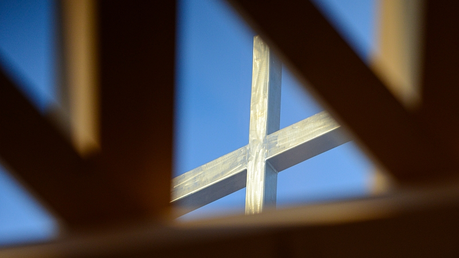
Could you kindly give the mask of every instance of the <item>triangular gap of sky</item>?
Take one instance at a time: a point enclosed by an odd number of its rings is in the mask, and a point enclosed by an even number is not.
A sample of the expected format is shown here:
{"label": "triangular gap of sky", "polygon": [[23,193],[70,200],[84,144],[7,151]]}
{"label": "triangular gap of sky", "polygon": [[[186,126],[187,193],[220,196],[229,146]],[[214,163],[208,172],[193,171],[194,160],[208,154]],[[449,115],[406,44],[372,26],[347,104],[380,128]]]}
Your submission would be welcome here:
{"label": "triangular gap of sky", "polygon": [[44,113],[50,105],[56,102],[56,87],[55,80],[56,76],[55,57],[55,51],[56,42],[55,37],[56,29],[55,27],[57,18],[55,14],[56,2],[52,0],[0,0],[0,63],[1,67],[40,112]]}
{"label": "triangular gap of sky", "polygon": [[[55,22],[54,14],[55,2],[51,0],[36,1],[32,0],[0,0],[0,68],[6,72],[38,109],[42,112],[53,102],[55,93],[54,84],[55,71],[54,62],[54,30]],[[0,164],[0,245],[20,243],[35,241],[42,241],[54,237],[57,233],[57,222],[10,174]]]}
{"label": "triangular gap of sky", "polygon": [[[182,174],[248,144],[252,58],[252,44],[254,33],[225,1],[207,1],[179,0],[179,24],[178,35],[176,117],[175,166],[174,176]],[[278,186],[278,207],[282,207],[327,200],[361,196],[369,193],[369,183],[373,168],[371,163],[353,143],[348,143],[279,173]],[[366,63],[375,45],[373,35],[377,0],[315,0],[317,4],[338,30]],[[323,110],[284,67],[282,82],[281,128],[289,126]],[[181,220],[200,219],[213,216],[244,213],[245,197],[245,188],[181,217]]]}
{"label": "triangular gap of sky", "polygon": [[369,65],[370,55],[374,53],[377,49],[376,39],[378,33],[377,29],[378,11],[378,4],[380,0],[312,0],[318,8],[319,8],[329,21],[338,31],[341,35],[361,58],[364,61]]}
{"label": "triangular gap of sky", "polygon": [[5,245],[32,242],[44,241],[58,235],[58,227],[57,223],[51,215],[28,193],[26,189],[19,184],[5,169],[4,167],[0,165],[0,247]]}

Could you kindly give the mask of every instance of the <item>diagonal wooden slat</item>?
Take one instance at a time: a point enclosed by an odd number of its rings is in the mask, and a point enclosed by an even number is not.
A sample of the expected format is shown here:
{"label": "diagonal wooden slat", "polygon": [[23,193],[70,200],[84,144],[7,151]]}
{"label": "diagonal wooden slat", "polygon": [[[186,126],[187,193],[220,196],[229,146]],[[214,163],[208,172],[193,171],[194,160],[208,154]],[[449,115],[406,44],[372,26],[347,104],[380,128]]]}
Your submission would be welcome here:
{"label": "diagonal wooden slat", "polygon": [[[178,207],[177,215],[181,215],[203,206],[245,187],[246,185],[247,165],[248,161],[247,154],[248,145],[192,170],[173,179],[172,184],[172,203]],[[324,111],[311,117],[268,135],[266,140],[267,156],[267,161],[279,172],[349,141],[349,138],[342,132],[342,128]]]}
{"label": "diagonal wooden slat", "polygon": [[85,164],[67,141],[53,125],[34,108],[14,85],[14,84],[0,69],[0,158],[16,174],[57,212],[58,216],[68,222],[73,223],[87,219],[89,214],[98,214],[100,205],[104,203],[94,191],[96,189],[101,192],[110,192],[104,184],[98,185],[103,182],[98,180],[90,173],[83,173]]}
{"label": "diagonal wooden slat", "polygon": [[310,1],[289,1],[285,2],[273,1],[254,1],[232,0],[230,1],[253,26],[302,81],[308,81],[311,89],[331,111],[341,124],[345,125],[378,163],[383,166],[401,182],[425,181],[450,176],[450,171],[457,167],[457,163],[445,145],[435,140],[419,121],[404,109],[402,105],[393,97],[382,83],[354,52]]}

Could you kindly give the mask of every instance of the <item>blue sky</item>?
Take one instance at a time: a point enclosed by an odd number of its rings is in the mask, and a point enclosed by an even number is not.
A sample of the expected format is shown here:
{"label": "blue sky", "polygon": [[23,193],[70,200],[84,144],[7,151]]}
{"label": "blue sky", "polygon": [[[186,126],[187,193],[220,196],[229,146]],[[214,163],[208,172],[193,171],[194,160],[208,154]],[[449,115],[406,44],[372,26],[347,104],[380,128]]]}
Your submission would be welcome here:
{"label": "blue sky", "polygon": [[55,6],[53,0],[42,0],[38,1],[30,0],[0,0],[0,61],[5,64],[3,67],[16,81],[25,95],[36,105],[38,109],[44,112],[46,108],[55,103],[56,90],[55,77],[55,55],[54,51],[56,44],[55,37]]}
{"label": "blue sky", "polygon": [[[177,106],[174,175],[179,175],[247,144],[248,138],[252,60],[252,39],[254,34],[225,2],[217,0],[180,0],[177,69]],[[42,112],[55,103],[57,87],[55,83],[56,68],[54,48],[55,22],[53,1],[15,0],[0,0],[0,61],[7,72],[18,84],[23,92]],[[324,200],[361,196],[367,194],[373,168],[371,164],[358,150],[354,144],[349,143],[279,173],[278,185],[278,204],[279,208]],[[12,176],[8,175],[4,168],[0,166],[0,245],[20,241],[30,241],[52,236],[56,231],[55,221]],[[314,0],[343,34],[362,58],[367,61],[375,46],[374,32],[376,0]],[[323,110],[284,68],[282,84],[281,129]],[[189,214],[185,218],[192,219],[231,213],[244,213],[245,188]]]}

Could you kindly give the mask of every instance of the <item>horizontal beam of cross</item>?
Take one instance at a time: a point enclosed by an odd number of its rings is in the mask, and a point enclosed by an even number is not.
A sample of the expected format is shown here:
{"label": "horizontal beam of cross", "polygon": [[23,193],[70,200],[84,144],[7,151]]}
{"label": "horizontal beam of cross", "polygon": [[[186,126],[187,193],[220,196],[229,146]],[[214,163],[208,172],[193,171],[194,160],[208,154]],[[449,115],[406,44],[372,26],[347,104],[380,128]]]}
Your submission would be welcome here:
{"label": "horizontal beam of cross", "polygon": [[192,170],[177,177],[172,180],[172,202],[184,207],[194,207],[198,208],[245,187],[246,183],[247,145],[210,162]]}
{"label": "horizontal beam of cross", "polygon": [[[179,214],[189,212],[243,188],[246,186],[247,162],[247,145],[228,154],[179,176],[173,179],[172,186],[172,203],[179,207]],[[269,145],[267,157],[269,163],[279,172],[308,159],[338,146],[349,141],[348,137],[344,134],[341,128],[325,111],[315,115],[281,130],[275,132],[267,136],[267,144]]]}
{"label": "horizontal beam of cross", "polygon": [[350,140],[344,133],[342,128],[331,118],[327,112],[321,112],[290,126],[268,136],[267,141],[268,148],[267,159],[269,163],[279,172],[338,146],[347,142]]}

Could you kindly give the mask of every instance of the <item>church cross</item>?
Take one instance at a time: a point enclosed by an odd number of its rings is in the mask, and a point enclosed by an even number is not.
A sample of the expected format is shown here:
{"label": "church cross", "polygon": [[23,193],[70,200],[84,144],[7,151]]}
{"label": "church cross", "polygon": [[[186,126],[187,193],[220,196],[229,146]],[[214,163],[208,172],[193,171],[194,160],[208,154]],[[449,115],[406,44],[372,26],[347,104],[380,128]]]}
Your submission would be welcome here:
{"label": "church cross", "polygon": [[280,62],[272,53],[269,48],[259,36],[254,36],[252,84],[249,137],[249,144],[241,148],[179,176],[173,179],[172,186],[172,203],[178,204],[181,209],[181,213],[189,212],[243,188],[246,187],[246,214],[252,214],[259,213],[269,206],[275,207],[277,188],[277,173],[285,169],[342,144],[349,140],[343,133],[341,128],[326,112],[322,112],[279,131],[280,123],[281,76],[282,67]]}

